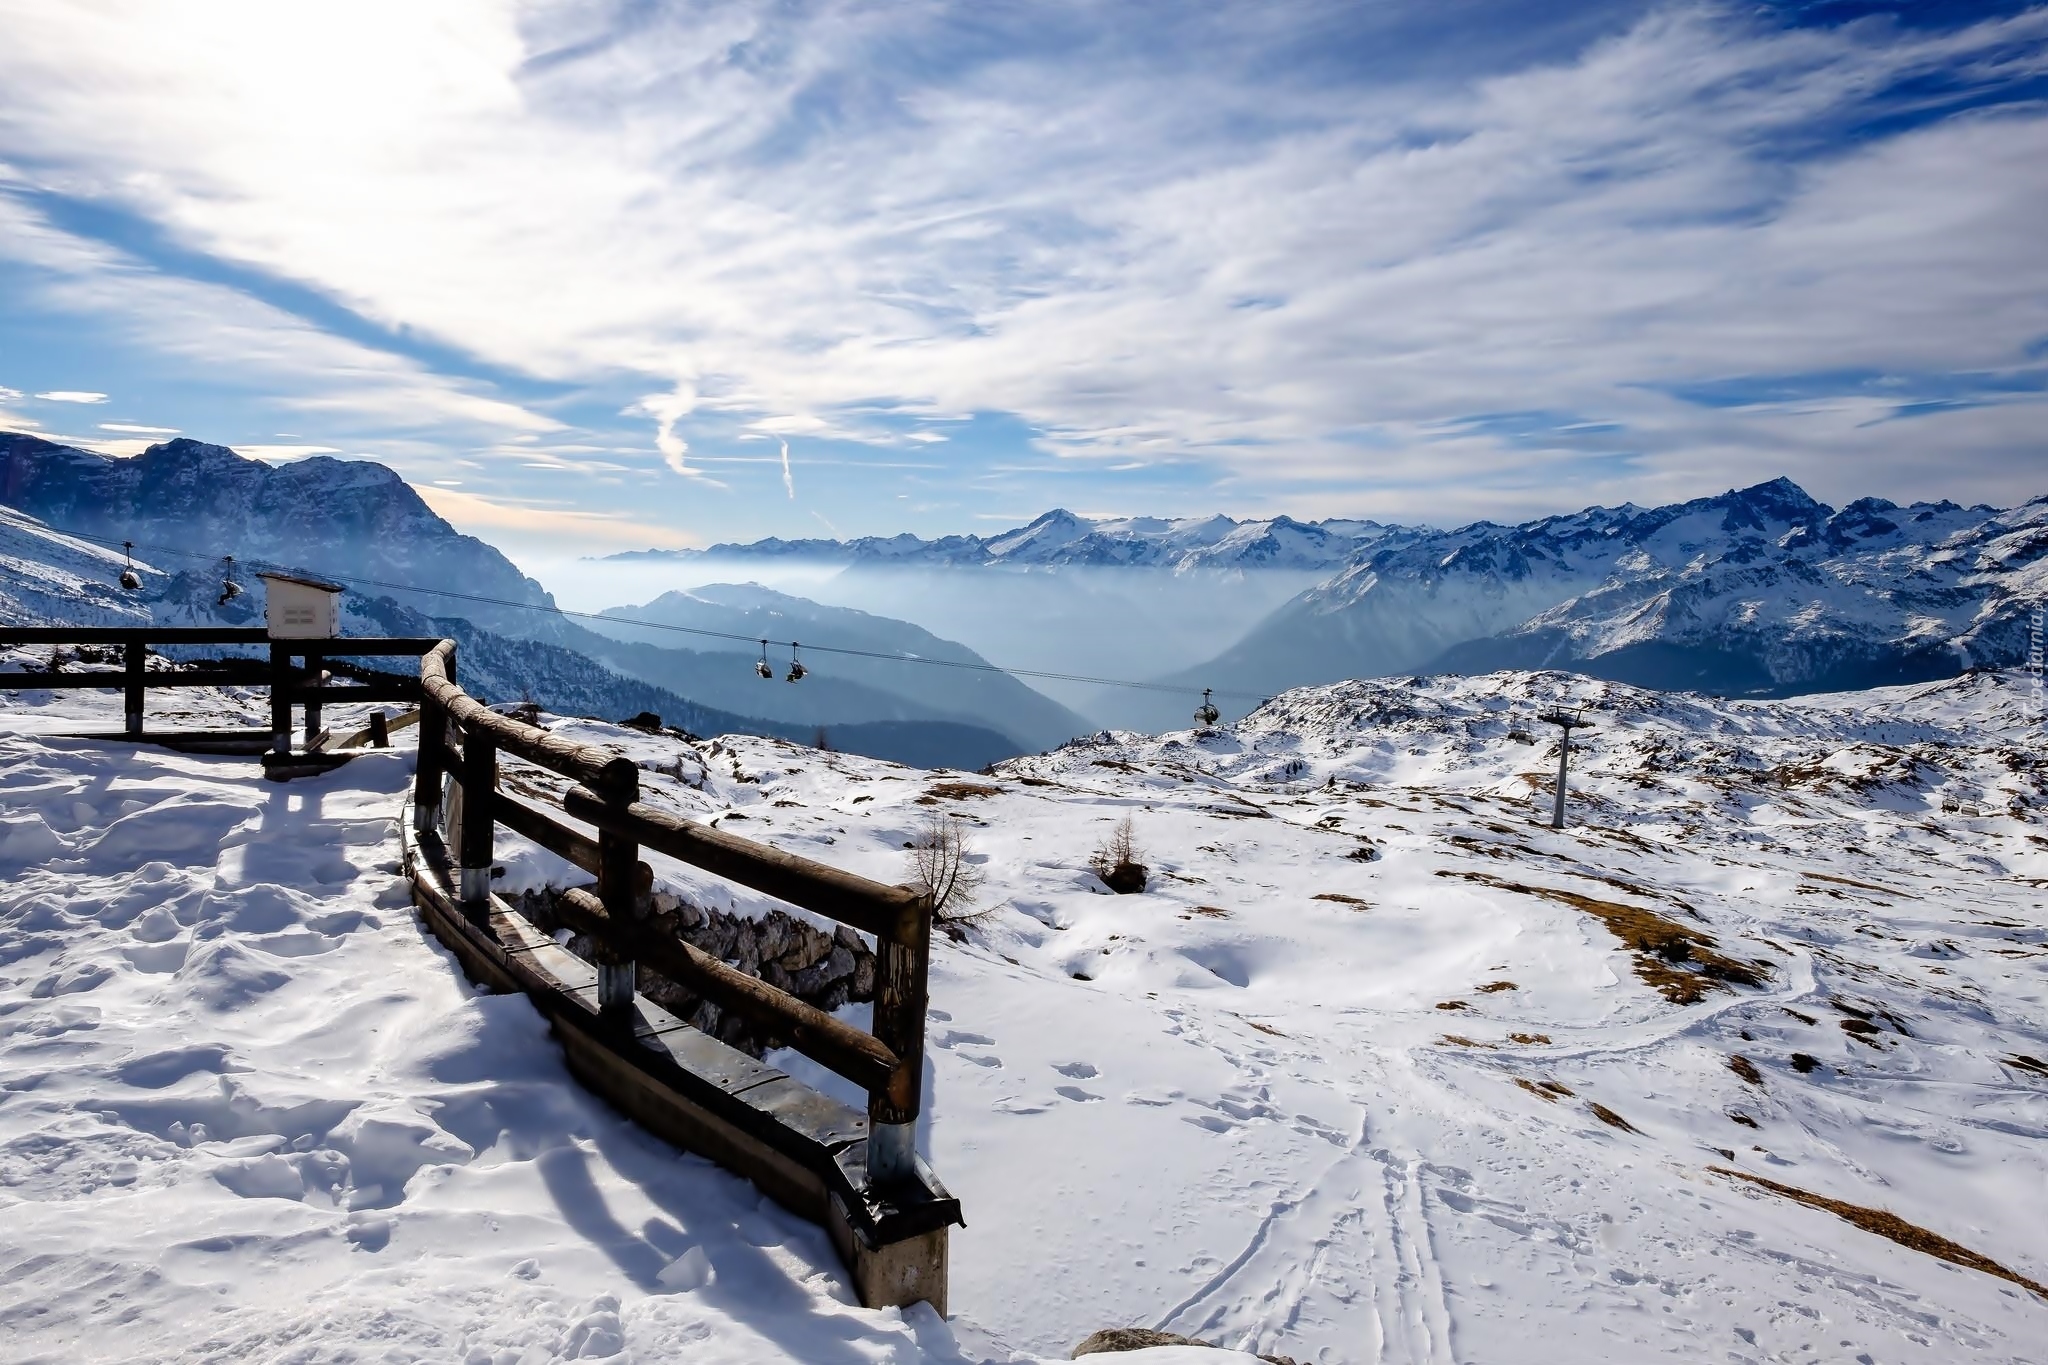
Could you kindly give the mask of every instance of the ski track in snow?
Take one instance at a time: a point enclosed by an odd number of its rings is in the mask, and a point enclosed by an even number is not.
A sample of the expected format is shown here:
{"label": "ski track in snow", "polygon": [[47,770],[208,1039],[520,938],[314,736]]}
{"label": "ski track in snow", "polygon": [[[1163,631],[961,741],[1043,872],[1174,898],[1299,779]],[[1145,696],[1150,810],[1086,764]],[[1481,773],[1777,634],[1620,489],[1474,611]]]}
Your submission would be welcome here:
{"label": "ski track in snow", "polygon": [[[648,801],[888,881],[903,876],[902,846],[929,813],[961,816],[988,876],[984,918],[935,956],[923,1148],[963,1201],[970,1226],[954,1233],[953,1319],[855,1308],[824,1237],[710,1165],[645,1137],[572,1084],[530,1006],[473,992],[415,921],[395,877],[393,828],[410,754],[366,755],[330,777],[269,787],[251,763],[51,739],[106,713],[81,695],[27,694],[0,719],[0,1351],[7,1360],[668,1360],[941,1361],[1059,1359],[1095,1328],[1143,1323],[1320,1365],[1628,1360],[2030,1362],[2048,1328],[2044,1301],[1707,1171],[1719,1164],[1901,1215],[2042,1279],[2035,1217],[2048,1184],[2048,1082],[2015,1059],[2048,1058],[2043,757],[2016,680],[1998,676],[1797,703],[1715,703],[1542,674],[1304,688],[1213,736],[1108,735],[966,778],[736,736],[700,745],[573,720],[556,728],[640,759]],[[1637,977],[1637,959],[1564,893],[1654,912],[1768,976],[1674,1004]],[[1507,733],[1561,689],[1594,707],[1569,831],[1545,829],[1547,755]],[[1095,842],[1128,814],[1150,856],[1146,894],[1109,896],[1085,867]],[[773,902],[656,858],[664,886],[743,915]],[[577,879],[549,855],[501,831],[506,889]],[[250,699],[190,693],[178,724],[235,723]],[[781,1053],[776,1063],[841,1094],[844,1085]]]}

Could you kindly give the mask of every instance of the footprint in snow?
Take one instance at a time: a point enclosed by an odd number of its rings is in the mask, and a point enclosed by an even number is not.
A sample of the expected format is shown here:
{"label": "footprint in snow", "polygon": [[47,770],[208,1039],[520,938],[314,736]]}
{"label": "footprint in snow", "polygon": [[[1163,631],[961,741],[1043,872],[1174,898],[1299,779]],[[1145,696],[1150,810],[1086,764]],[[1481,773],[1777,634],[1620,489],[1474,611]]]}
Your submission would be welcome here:
{"label": "footprint in snow", "polygon": [[1092,1079],[1099,1075],[1097,1068],[1085,1062],[1072,1062],[1064,1064],[1058,1064],[1054,1068],[1058,1073],[1070,1078],[1079,1080]]}
{"label": "footprint in snow", "polygon": [[1102,1097],[1087,1091],[1077,1086],[1060,1086],[1055,1088],[1055,1093],[1069,1100],[1079,1103],[1087,1103],[1099,1101]]}
{"label": "footprint in snow", "polygon": [[934,1040],[933,1046],[946,1049],[954,1049],[964,1046],[994,1046],[995,1039],[984,1035],[965,1031],[949,1030]]}

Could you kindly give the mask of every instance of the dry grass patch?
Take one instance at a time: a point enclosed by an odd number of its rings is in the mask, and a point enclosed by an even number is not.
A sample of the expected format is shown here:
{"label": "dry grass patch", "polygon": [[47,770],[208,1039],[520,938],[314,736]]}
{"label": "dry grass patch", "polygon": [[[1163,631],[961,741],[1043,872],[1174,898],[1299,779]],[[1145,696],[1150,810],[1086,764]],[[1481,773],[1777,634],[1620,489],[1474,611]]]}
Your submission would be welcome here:
{"label": "dry grass patch", "polygon": [[1885,1210],[1856,1205],[1789,1186],[1764,1177],[1722,1166],[1709,1166],[1709,1171],[1759,1186],[1798,1203],[1832,1213],[1855,1226],[1922,1253],[2003,1279],[2048,1300],[2047,1287],[1951,1240]]}
{"label": "dry grass patch", "polygon": [[963,799],[988,797],[1001,794],[1004,789],[996,785],[963,781],[948,781],[933,784],[927,791],[930,796],[947,799]]}
{"label": "dry grass patch", "polygon": [[1361,898],[1343,893],[1327,892],[1314,894],[1311,899],[1339,903],[1363,909],[1370,907],[1370,903]]}
{"label": "dry grass patch", "polygon": [[1529,1045],[1549,1045],[1553,1040],[1547,1035],[1538,1033],[1516,1032],[1509,1035],[1510,1041],[1520,1044]]}
{"label": "dry grass patch", "polygon": [[2012,1054],[2003,1059],[2006,1065],[2044,1077],[2048,1079],[2048,1062],[2023,1054]]}
{"label": "dry grass patch", "polygon": [[1897,897],[1899,893],[1896,888],[1889,888],[1850,878],[1818,872],[1806,871],[1799,874],[1814,880],[1835,883],[1890,897]]}
{"label": "dry grass patch", "polygon": [[1198,915],[1211,918],[1227,918],[1230,912],[1223,907],[1208,905],[1197,905],[1190,908],[1189,916]]}
{"label": "dry grass patch", "polygon": [[1729,1057],[1728,1067],[1749,1084],[1761,1087],[1763,1082],[1760,1072],[1754,1064],[1744,1056],[1738,1054]]}
{"label": "dry grass patch", "polygon": [[1637,1129],[1620,1115],[1602,1104],[1589,1101],[1589,1109],[1597,1119],[1608,1125],[1629,1133],[1640,1133]]}
{"label": "dry grass patch", "polygon": [[1443,1035],[1442,1040],[1443,1044],[1486,1050],[1499,1050],[1496,1044],[1481,1041],[1458,1035]]}
{"label": "dry grass patch", "polygon": [[1513,1083],[1547,1102],[1553,1103],[1560,1097],[1575,1097],[1575,1092],[1561,1083],[1553,1080],[1532,1081],[1522,1077],[1515,1077]]}
{"label": "dry grass patch", "polygon": [[1461,1000],[1454,1000],[1437,1003],[1434,1008],[1438,1010],[1449,1011],[1462,1011],[1470,1008],[1468,1002]]}
{"label": "dry grass patch", "polygon": [[1519,989],[1517,984],[1511,981],[1501,980],[1481,985],[1475,988],[1478,993],[1485,993],[1489,994]]}
{"label": "dry grass patch", "polygon": [[1727,989],[1729,983],[1762,987],[1768,970],[1763,964],[1740,961],[1719,953],[1713,937],[1644,908],[1603,900],[1560,888],[1520,884],[1482,872],[1441,870],[1436,875],[1462,878],[1486,885],[1568,905],[1600,920],[1634,955],[1634,969],[1639,978],[1674,1004],[1687,1005],[1702,1001],[1710,990]]}

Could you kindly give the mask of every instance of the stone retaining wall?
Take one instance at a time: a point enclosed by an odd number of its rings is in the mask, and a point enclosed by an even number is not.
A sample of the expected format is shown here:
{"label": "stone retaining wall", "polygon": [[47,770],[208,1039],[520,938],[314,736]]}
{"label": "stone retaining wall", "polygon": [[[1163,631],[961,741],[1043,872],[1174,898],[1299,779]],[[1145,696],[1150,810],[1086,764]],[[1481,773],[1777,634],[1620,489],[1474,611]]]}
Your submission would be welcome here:
{"label": "stone retaining wall", "polygon": [[[873,952],[853,929],[841,925],[829,933],[777,909],[754,920],[700,907],[668,891],[656,891],[649,907],[649,927],[666,931],[733,966],[754,975],[822,1010],[832,1011],[848,1003],[873,1000],[876,963]],[[757,1058],[778,1043],[745,1021],[643,967],[637,985],[643,995],[706,1033]],[[563,927],[555,907],[560,887],[521,892],[507,899],[536,926],[559,937]],[[595,941],[580,935],[568,939],[569,950],[587,958],[593,956]]]}

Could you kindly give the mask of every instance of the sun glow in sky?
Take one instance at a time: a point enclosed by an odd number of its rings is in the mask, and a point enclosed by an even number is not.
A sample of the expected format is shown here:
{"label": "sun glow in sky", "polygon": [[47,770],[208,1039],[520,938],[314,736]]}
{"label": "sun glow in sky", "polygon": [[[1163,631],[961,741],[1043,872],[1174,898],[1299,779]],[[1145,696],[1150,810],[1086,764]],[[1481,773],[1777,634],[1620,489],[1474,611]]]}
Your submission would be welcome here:
{"label": "sun glow in sky", "polygon": [[2043,492],[2048,353],[2048,7],[2017,4],[1269,3],[374,3],[0,2],[0,425],[127,454],[175,431],[276,459],[329,451],[393,464],[462,527],[496,540],[610,548],[752,537],[983,530],[1046,510],[1371,516],[1442,523],[1697,495],[1786,473],[1834,501],[1864,494],[2014,502]]}

